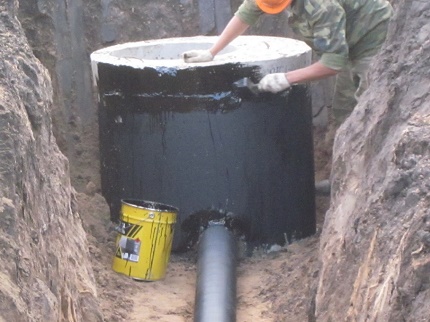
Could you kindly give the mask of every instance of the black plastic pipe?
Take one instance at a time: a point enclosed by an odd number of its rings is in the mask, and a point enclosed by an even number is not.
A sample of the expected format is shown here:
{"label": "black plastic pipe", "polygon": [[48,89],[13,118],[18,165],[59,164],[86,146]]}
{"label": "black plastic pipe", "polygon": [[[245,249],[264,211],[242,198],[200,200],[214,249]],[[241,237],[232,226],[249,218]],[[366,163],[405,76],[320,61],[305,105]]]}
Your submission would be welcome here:
{"label": "black plastic pipe", "polygon": [[194,322],[236,322],[236,277],[237,255],[236,242],[234,237],[230,231],[221,224],[211,224],[203,233],[200,240],[198,250],[197,279],[195,301],[194,318]]}

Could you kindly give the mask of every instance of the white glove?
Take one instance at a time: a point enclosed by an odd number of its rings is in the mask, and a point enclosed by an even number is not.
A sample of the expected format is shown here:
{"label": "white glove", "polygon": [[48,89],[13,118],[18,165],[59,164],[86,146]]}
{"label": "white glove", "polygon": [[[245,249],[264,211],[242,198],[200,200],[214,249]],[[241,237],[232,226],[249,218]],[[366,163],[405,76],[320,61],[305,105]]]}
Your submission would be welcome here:
{"label": "white glove", "polygon": [[264,76],[262,79],[259,83],[258,86],[259,91],[266,92],[277,93],[284,90],[288,89],[290,86],[290,84],[287,79],[285,75],[285,73],[274,73]]}
{"label": "white glove", "polygon": [[208,50],[192,50],[183,53],[182,56],[185,62],[189,63],[204,62],[212,61],[214,57],[210,51]]}

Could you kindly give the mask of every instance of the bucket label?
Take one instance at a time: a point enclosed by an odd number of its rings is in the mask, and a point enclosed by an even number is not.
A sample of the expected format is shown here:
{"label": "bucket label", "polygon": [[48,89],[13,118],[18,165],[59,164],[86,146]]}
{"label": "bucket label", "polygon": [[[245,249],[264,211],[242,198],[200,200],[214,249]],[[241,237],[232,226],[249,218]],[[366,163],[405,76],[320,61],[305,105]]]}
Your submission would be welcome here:
{"label": "bucket label", "polygon": [[117,251],[117,257],[120,257],[121,259],[130,261],[134,262],[138,262],[139,260],[139,256],[141,244],[141,241],[137,238],[138,239],[129,238],[125,236],[121,236],[118,242],[118,246],[119,254]]}

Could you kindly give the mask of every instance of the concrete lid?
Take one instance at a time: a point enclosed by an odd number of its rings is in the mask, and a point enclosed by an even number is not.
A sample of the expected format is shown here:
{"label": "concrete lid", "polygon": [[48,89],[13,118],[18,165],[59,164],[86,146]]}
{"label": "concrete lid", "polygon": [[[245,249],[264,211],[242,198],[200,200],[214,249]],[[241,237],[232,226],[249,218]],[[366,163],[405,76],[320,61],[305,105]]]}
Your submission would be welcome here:
{"label": "concrete lid", "polygon": [[165,67],[179,69],[185,69],[190,67],[218,65],[228,63],[240,63],[246,65],[255,65],[264,64],[265,62],[288,58],[298,59],[304,55],[310,59],[311,55],[311,49],[304,42],[288,38],[260,36],[241,36],[236,39],[217,55],[213,61],[202,63],[185,63],[180,55],[186,51],[198,49],[209,49],[216,40],[218,36],[196,36],[198,37],[170,38],[127,43],[116,45],[98,50],[91,54],[91,60],[94,64],[100,62],[115,65],[129,66],[136,68],[154,67],[153,68]]}

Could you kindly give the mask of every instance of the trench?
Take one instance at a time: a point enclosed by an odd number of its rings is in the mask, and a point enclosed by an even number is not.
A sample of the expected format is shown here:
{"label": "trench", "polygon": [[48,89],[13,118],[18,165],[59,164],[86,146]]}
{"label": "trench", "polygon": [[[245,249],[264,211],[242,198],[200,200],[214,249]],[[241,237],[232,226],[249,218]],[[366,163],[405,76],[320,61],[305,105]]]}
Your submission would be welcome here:
{"label": "trench", "polygon": [[[257,247],[282,246],[313,235],[316,230],[313,159],[312,110],[308,85],[295,86],[288,92],[277,94],[239,91],[237,85],[242,79],[257,81],[266,73],[296,68],[309,62],[311,52],[299,42],[290,40],[301,54],[289,49],[288,54],[282,51],[281,39],[272,39],[272,46],[267,45],[271,40],[266,37],[245,37],[225,49],[221,61],[194,65],[185,65],[177,57],[179,52],[200,47],[207,47],[213,38],[201,37],[119,45],[97,51],[91,55],[94,79],[99,95],[99,118],[102,183],[102,192],[109,205],[112,221],[125,223],[124,212],[121,206],[124,199],[144,199],[171,205],[178,210],[174,240],[156,239],[165,241],[162,247],[166,250],[158,256],[168,258],[170,250],[185,251],[199,241],[199,253],[195,305],[195,321],[206,321],[210,316],[219,315],[218,321],[235,321],[236,273],[235,239],[224,225],[226,219],[245,240],[248,256]],[[135,233],[140,229],[134,227],[117,241],[118,271],[135,279],[152,280],[163,279],[164,272],[156,277],[147,271],[143,277],[139,272],[139,253],[134,253],[131,261],[129,244],[139,248],[142,240]],[[268,59],[261,61],[248,52],[256,47],[271,51]],[[213,213],[223,216],[223,225],[209,224]],[[156,237],[160,232],[151,230]],[[207,222],[202,226],[202,217]]]}

